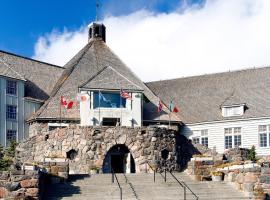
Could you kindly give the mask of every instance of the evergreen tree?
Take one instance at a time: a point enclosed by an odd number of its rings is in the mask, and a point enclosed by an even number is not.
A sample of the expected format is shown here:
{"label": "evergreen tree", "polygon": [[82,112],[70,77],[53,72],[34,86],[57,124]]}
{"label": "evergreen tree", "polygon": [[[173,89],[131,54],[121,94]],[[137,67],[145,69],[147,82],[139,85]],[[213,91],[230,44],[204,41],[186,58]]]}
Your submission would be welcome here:
{"label": "evergreen tree", "polygon": [[254,144],[251,149],[249,149],[247,157],[248,160],[250,160],[254,162],[256,161],[256,152]]}

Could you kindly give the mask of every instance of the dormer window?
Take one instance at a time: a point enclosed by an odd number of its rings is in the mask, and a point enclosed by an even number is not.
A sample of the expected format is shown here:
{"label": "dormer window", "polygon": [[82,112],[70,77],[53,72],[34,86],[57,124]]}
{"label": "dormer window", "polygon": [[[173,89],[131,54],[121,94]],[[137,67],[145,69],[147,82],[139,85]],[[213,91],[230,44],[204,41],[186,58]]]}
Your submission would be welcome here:
{"label": "dormer window", "polygon": [[222,106],[222,115],[223,117],[227,117],[242,116],[244,113],[244,109],[245,105],[243,104],[241,105],[226,106]]}

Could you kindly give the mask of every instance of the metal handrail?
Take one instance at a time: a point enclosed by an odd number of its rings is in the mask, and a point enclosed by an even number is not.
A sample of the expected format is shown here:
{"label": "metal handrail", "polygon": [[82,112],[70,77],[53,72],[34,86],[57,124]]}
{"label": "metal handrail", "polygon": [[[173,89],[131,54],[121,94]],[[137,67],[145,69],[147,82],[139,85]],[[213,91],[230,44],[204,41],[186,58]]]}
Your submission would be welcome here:
{"label": "metal handrail", "polygon": [[[146,162],[151,169],[154,173],[154,183],[156,178],[156,173],[158,172],[157,169],[153,169],[151,165],[147,162]],[[163,176],[162,172],[159,172],[159,173],[166,183],[167,179],[166,172],[167,171],[165,167],[165,175]]]}
{"label": "metal handrail", "polygon": [[188,189],[192,194],[195,198],[197,200],[199,200],[199,198],[189,187],[184,181],[179,181],[175,175],[170,171],[169,172],[173,178],[177,181],[179,185],[183,188],[184,192],[184,200],[186,200],[186,189]]}
{"label": "metal handrail", "polygon": [[111,168],[112,174],[112,183],[114,183],[114,176],[117,182],[120,193],[120,200],[122,200],[122,187],[121,187],[118,179],[116,174],[114,172],[113,168]]}

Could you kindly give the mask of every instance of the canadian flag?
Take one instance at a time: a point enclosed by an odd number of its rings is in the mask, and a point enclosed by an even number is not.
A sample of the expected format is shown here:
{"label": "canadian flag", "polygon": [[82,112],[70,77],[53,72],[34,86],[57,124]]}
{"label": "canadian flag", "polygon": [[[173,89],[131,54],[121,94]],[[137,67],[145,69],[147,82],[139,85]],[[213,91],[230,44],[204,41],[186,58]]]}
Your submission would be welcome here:
{"label": "canadian flag", "polygon": [[63,96],[61,96],[61,98],[60,102],[61,106],[67,106],[67,102]]}
{"label": "canadian flag", "polygon": [[66,99],[62,96],[61,95],[60,104],[60,105],[65,107],[67,109],[71,109],[73,106],[73,101],[71,101],[67,103]]}

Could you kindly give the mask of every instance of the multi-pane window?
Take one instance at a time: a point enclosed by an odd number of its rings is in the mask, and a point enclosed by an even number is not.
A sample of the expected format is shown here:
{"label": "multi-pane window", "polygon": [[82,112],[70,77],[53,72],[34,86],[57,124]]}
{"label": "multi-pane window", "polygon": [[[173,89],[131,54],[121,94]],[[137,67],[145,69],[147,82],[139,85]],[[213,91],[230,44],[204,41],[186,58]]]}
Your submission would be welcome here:
{"label": "multi-pane window", "polygon": [[6,116],[7,120],[16,120],[17,118],[17,106],[11,105],[7,105],[6,108]]}
{"label": "multi-pane window", "polygon": [[195,144],[199,144],[200,142],[200,137],[195,137],[193,138],[192,139],[193,143]]}
{"label": "multi-pane window", "polygon": [[193,131],[193,135],[192,140],[194,144],[200,144],[204,146],[208,147],[208,130],[206,129],[198,131]]}
{"label": "multi-pane window", "polygon": [[237,127],[233,128],[225,128],[224,131],[225,138],[223,139],[225,139],[224,144],[225,142],[225,149],[240,147],[242,143],[241,142],[241,129],[240,127]]}
{"label": "multi-pane window", "polygon": [[258,130],[259,128],[258,132],[259,130],[259,146],[262,147],[268,147],[270,144],[270,125],[259,125]]}
{"label": "multi-pane window", "polygon": [[17,93],[17,82],[16,81],[8,80],[6,82],[6,93],[12,95],[16,95]]}
{"label": "multi-pane window", "polygon": [[7,130],[6,139],[8,144],[9,143],[12,141],[16,141],[17,137],[17,131],[15,130]]}
{"label": "multi-pane window", "polygon": [[126,106],[126,99],[121,97],[120,98],[120,93],[106,92],[94,92],[93,96],[94,100],[93,105],[95,109],[100,107],[101,108],[125,108]]}
{"label": "multi-pane window", "polygon": [[241,106],[235,106],[227,107],[227,106],[222,108],[222,116],[225,117],[240,116],[244,114],[244,105],[239,105]]}

